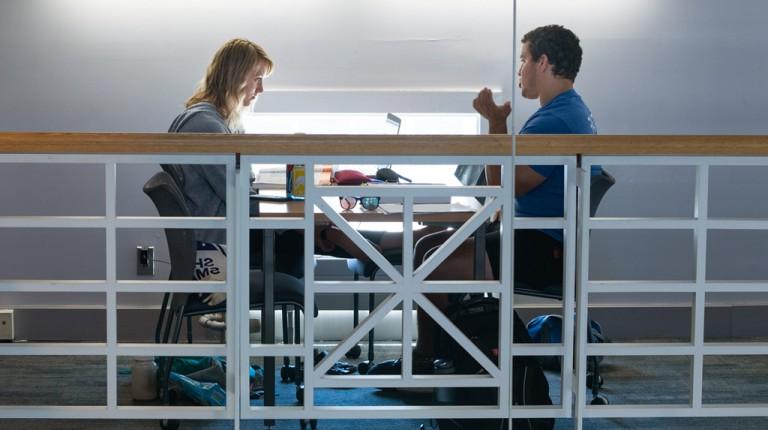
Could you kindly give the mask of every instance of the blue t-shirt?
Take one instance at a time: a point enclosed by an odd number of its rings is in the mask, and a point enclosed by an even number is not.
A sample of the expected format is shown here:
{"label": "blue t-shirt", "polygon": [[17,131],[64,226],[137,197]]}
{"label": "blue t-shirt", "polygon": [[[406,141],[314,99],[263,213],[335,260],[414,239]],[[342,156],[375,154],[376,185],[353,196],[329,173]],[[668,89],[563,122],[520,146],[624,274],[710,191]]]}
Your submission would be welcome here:
{"label": "blue t-shirt", "polygon": [[[575,90],[571,89],[558,95],[547,104],[539,109],[526,121],[519,134],[597,134],[595,122],[589,109]],[[531,168],[546,178],[541,184],[523,196],[516,199],[516,214],[520,217],[562,217],[564,213],[564,167],[549,165],[532,165]],[[541,230],[562,243],[563,235],[561,230]],[[600,166],[593,166],[592,175],[600,172]]]}

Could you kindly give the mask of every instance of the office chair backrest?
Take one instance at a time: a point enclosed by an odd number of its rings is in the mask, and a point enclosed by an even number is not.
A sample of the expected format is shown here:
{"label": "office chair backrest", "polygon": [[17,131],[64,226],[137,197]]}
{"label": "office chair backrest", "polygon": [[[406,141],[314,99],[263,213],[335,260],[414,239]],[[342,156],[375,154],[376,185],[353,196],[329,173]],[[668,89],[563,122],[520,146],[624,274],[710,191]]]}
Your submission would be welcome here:
{"label": "office chair backrest", "polygon": [[[182,193],[172,177],[167,172],[161,171],[152,176],[143,187],[143,191],[151,198],[157,209],[160,216],[167,217],[185,217],[190,215]],[[171,262],[171,280],[194,280],[194,273],[197,245],[193,229],[177,229],[165,229],[165,231]]]}
{"label": "office chair backrest", "polygon": [[160,164],[161,169],[169,174],[172,179],[177,186],[180,191],[184,188],[185,180],[184,174],[182,170],[180,165],[174,164]]}
{"label": "office chair backrest", "polygon": [[[591,200],[590,203],[590,216],[594,217],[601,202],[606,193],[615,183],[615,178],[603,169],[600,174],[591,176],[590,189]],[[521,282],[515,282],[513,291],[517,294],[562,300],[563,288],[562,283],[555,284],[537,288],[534,288]]]}
{"label": "office chair backrest", "polygon": [[590,207],[590,216],[594,217],[599,206],[605,194],[615,183],[615,178],[603,169],[600,174],[591,176],[590,192],[591,196]]}

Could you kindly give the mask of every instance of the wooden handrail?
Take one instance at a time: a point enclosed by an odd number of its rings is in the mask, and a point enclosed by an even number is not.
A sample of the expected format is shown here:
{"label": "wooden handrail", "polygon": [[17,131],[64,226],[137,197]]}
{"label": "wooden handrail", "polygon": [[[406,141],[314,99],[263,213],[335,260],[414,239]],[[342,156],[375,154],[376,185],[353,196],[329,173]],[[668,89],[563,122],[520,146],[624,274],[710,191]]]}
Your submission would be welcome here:
{"label": "wooden handrail", "polygon": [[[390,155],[504,156],[511,153],[512,136],[502,135],[468,136],[444,136],[316,135],[233,135],[211,134],[123,133],[1,132],[0,137],[0,153],[11,154],[215,154],[239,153],[249,155]],[[733,135],[714,136],[686,135],[518,135],[517,140],[517,155],[599,155],[758,156],[768,156],[768,136],[762,135],[749,136]]]}
{"label": "wooden handrail", "polygon": [[656,156],[768,156],[768,136],[763,135],[596,135],[520,135],[517,139],[517,155],[578,155]]}

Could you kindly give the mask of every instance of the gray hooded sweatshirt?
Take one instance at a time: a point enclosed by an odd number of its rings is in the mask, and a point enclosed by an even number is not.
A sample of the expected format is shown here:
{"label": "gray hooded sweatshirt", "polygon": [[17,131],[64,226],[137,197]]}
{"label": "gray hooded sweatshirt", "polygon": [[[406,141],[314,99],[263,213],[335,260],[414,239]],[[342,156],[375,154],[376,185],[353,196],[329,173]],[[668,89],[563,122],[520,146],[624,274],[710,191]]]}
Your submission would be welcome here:
{"label": "gray hooded sweatshirt", "polygon": [[[195,165],[180,165],[184,178],[182,190],[188,207],[192,216],[201,217],[226,217],[226,170],[224,165]],[[232,133],[224,119],[212,104],[206,102],[202,102],[191,106],[174,119],[168,131],[172,133],[220,133],[227,134]],[[203,230],[197,229],[196,234],[197,240],[207,242],[223,244],[226,240],[226,234],[224,230]],[[252,208],[252,213],[258,208]]]}

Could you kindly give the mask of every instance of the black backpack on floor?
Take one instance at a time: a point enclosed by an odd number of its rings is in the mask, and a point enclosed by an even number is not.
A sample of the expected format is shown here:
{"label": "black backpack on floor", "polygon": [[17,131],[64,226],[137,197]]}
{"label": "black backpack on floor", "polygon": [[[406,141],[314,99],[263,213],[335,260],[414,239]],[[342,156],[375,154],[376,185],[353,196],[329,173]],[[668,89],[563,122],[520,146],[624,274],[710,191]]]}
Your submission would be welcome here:
{"label": "black backpack on floor", "polygon": [[[491,359],[496,363],[499,334],[499,300],[491,297],[479,297],[461,301],[448,308],[447,313],[452,322],[484,352]],[[549,395],[549,384],[536,357],[516,356],[513,360],[513,405],[553,405]],[[442,344],[450,353],[452,364],[446,359],[443,369],[437,368],[437,373],[477,374],[486,372],[448,335],[443,333],[443,337],[448,338]],[[498,400],[497,388],[473,387],[455,389],[452,400],[455,404],[466,405],[496,405]],[[508,428],[508,419],[438,419],[439,430],[457,430],[462,429],[485,430],[504,430]],[[554,418],[521,419],[513,419],[514,430],[550,430],[554,428]],[[514,316],[514,343],[532,343],[525,326],[515,311]]]}

